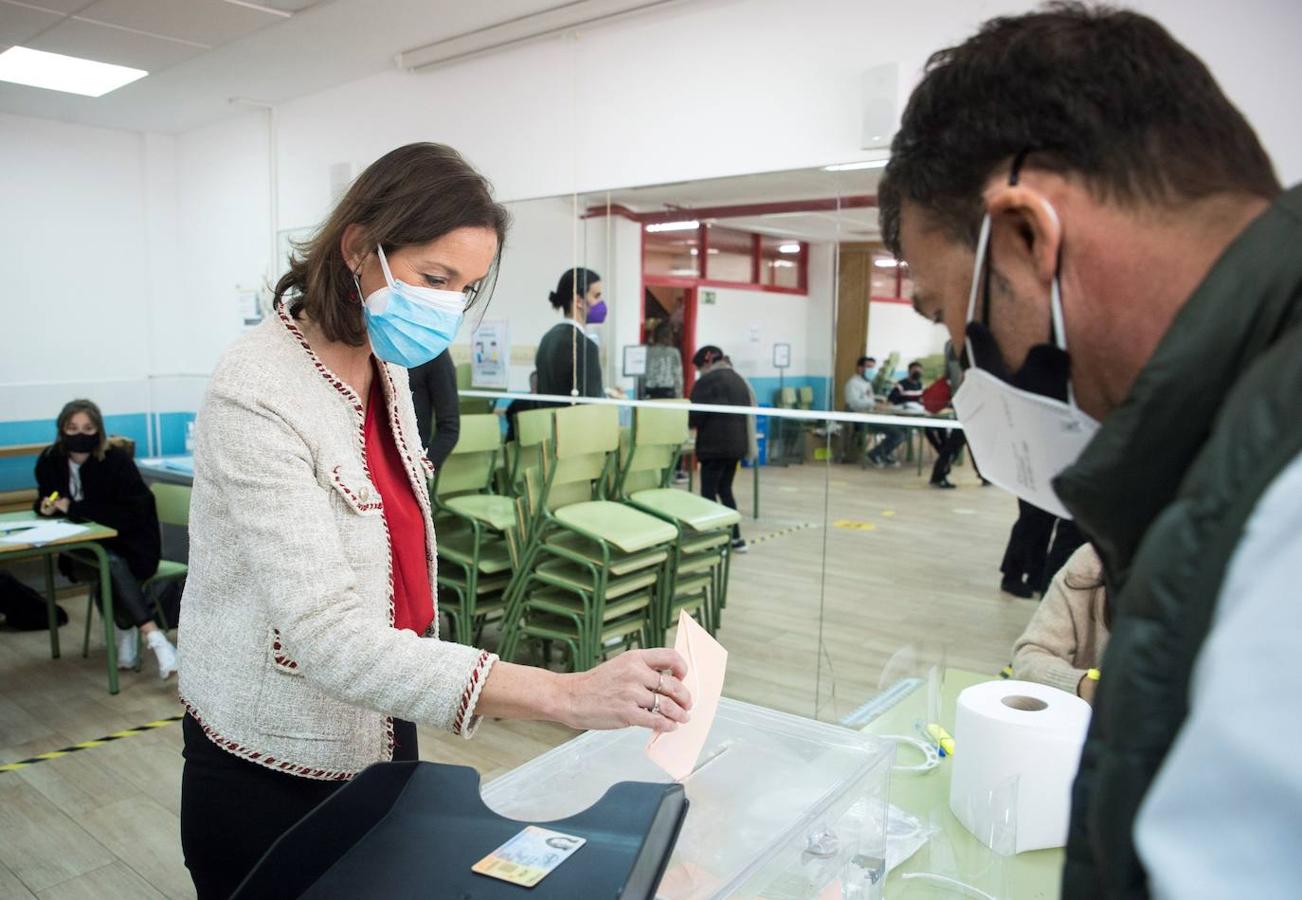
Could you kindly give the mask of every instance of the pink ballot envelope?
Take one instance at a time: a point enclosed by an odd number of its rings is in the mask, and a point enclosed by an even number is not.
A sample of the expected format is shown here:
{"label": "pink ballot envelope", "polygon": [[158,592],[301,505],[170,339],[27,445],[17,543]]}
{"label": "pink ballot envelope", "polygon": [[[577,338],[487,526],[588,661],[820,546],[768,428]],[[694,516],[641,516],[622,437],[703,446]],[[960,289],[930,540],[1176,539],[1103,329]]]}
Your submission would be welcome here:
{"label": "pink ballot envelope", "polygon": [[647,757],[677,781],[681,781],[692,772],[708,737],[717,709],[724,681],[728,652],[684,610],[680,613],[675,649],[686,661],[687,668],[684,683],[692,697],[691,720],[672,732],[654,734],[646,748]]}

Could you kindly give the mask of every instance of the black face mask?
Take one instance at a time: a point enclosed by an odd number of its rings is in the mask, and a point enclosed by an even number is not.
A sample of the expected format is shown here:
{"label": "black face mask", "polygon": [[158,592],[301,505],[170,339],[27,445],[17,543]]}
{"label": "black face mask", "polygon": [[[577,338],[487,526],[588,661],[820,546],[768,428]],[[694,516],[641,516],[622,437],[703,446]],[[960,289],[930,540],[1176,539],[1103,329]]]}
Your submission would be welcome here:
{"label": "black face mask", "polygon": [[94,451],[99,445],[100,437],[98,433],[90,434],[80,433],[76,434],[64,434],[63,439],[63,444],[67,451],[73,453],[88,453]]}

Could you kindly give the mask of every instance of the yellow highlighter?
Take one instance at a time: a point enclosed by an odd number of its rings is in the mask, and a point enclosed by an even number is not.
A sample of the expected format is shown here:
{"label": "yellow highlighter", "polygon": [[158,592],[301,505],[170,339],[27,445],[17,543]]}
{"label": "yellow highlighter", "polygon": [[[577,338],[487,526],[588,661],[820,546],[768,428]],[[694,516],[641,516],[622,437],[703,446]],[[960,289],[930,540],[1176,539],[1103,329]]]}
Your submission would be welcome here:
{"label": "yellow highlighter", "polygon": [[946,755],[952,757],[955,753],[955,742],[952,736],[939,724],[933,723],[927,726],[927,732],[939,745]]}
{"label": "yellow highlighter", "polygon": [[59,492],[56,490],[43,501],[43,505],[53,505],[59,498]]}
{"label": "yellow highlighter", "polygon": [[1100,680],[1101,674],[1099,668],[1089,668],[1086,673],[1086,678],[1096,682]]}

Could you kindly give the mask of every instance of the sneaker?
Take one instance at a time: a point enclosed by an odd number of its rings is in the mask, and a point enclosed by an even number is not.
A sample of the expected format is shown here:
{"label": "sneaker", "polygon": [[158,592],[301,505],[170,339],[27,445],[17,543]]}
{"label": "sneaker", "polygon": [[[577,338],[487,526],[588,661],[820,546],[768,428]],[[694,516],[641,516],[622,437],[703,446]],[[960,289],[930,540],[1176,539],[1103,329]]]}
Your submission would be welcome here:
{"label": "sneaker", "polygon": [[876,468],[884,468],[886,464],[879,455],[873,454],[868,454],[865,458],[867,462]]}
{"label": "sneaker", "polygon": [[1034,592],[1031,587],[1023,582],[1020,578],[1016,579],[1005,577],[1002,581],[1000,587],[1001,590],[1014,596],[1028,599],[1033,597]]}
{"label": "sneaker", "polygon": [[178,656],[177,651],[162,631],[155,630],[150,633],[147,639],[150,649],[154,651],[159,667],[159,678],[165,680],[178,670]]}
{"label": "sneaker", "polygon": [[731,547],[734,552],[744,554],[749,552],[748,546],[745,540],[739,538],[732,541]]}
{"label": "sneaker", "polygon": [[139,664],[138,647],[138,636],[136,628],[120,629],[115,624],[114,629],[116,638],[117,658],[117,665],[119,669],[133,669]]}
{"label": "sneaker", "polygon": [[944,489],[955,489],[957,486],[949,481],[947,478],[940,478],[942,479],[930,481],[930,485],[935,488]]}
{"label": "sneaker", "polygon": [[894,458],[890,458],[886,460],[886,465],[892,468],[897,468],[901,466],[901,462],[897,459]]}

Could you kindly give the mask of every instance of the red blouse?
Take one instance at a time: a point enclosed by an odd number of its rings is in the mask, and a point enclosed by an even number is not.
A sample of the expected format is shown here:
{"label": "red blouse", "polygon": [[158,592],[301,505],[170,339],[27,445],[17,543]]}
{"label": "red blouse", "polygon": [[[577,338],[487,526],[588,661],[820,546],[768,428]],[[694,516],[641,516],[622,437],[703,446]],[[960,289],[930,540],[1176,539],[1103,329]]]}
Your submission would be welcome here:
{"label": "red blouse", "polygon": [[434,619],[434,607],[426,551],[424,518],[387,419],[385,399],[379,380],[382,375],[377,372],[373,380],[364,425],[366,459],[372,479],[382,498],[384,518],[390,535],[392,555],[391,567],[394,602],[394,627],[424,634]]}

